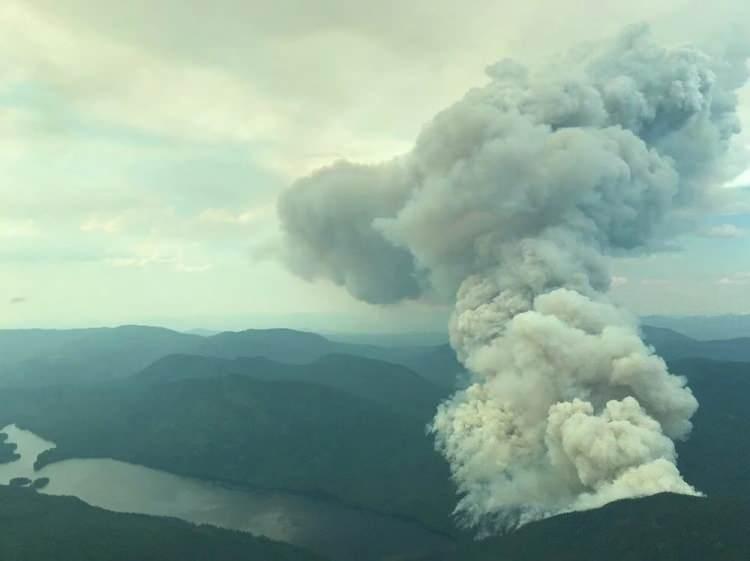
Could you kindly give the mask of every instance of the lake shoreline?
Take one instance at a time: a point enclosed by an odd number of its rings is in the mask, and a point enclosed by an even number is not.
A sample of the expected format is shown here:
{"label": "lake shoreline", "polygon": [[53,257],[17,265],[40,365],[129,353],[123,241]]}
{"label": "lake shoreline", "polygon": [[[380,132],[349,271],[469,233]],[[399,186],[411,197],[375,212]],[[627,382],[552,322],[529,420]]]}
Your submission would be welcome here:
{"label": "lake shoreline", "polygon": [[336,561],[347,561],[364,546],[370,556],[362,557],[362,561],[373,561],[405,554],[427,554],[452,551],[460,541],[454,536],[437,530],[414,519],[346,503],[323,493],[312,493],[291,489],[271,488],[177,472],[109,457],[88,457],[62,458],[39,466],[36,460],[39,455],[55,446],[53,442],[15,424],[15,437],[20,443],[25,437],[29,442],[19,448],[24,455],[22,464],[4,473],[18,476],[51,478],[49,486],[38,491],[43,494],[73,496],[92,506],[115,512],[124,512],[180,519],[198,525],[206,525],[260,535],[316,551]]}
{"label": "lake shoreline", "polygon": [[[466,536],[457,528],[453,533],[448,530],[427,524],[423,521],[397,512],[392,512],[375,509],[359,504],[346,501],[333,495],[322,492],[317,493],[291,488],[252,485],[245,482],[218,479],[193,472],[185,472],[164,466],[150,465],[138,462],[128,458],[120,458],[108,456],[87,455],[64,456],[48,461],[34,461],[34,471],[70,460],[82,459],[101,460],[111,460],[160,471],[181,477],[193,479],[225,489],[242,492],[258,492],[281,493],[314,500],[364,513],[393,519],[418,526],[426,531],[456,543]],[[37,434],[33,431],[15,423],[16,428]],[[47,451],[54,448],[50,448],[39,455],[41,459]],[[46,436],[39,434],[42,438],[51,442]],[[55,445],[54,450],[61,450]]]}

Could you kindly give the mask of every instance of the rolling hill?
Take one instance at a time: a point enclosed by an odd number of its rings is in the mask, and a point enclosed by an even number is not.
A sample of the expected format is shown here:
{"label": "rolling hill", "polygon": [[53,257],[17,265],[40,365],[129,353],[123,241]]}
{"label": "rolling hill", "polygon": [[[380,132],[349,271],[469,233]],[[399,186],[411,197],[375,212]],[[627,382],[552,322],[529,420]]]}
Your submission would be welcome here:
{"label": "rolling hill", "polygon": [[447,396],[447,391],[434,385],[407,368],[396,364],[350,355],[326,355],[304,365],[279,363],[263,357],[227,359],[189,355],[170,355],[158,360],[134,377],[145,382],[165,382],[193,378],[211,379],[228,374],[238,374],[260,380],[275,381],[307,381],[343,391],[353,396],[373,401],[407,415],[414,415],[426,422],[432,417],[439,401]]}

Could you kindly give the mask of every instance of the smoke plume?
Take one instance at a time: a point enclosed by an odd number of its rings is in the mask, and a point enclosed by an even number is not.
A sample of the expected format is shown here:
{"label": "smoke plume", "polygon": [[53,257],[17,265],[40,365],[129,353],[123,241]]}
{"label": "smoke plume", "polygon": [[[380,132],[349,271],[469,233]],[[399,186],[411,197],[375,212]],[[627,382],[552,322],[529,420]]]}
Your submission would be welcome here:
{"label": "smoke plume", "polygon": [[288,267],[306,278],[327,277],[364,301],[381,304],[436,294],[456,299],[450,327],[451,344],[473,377],[471,384],[440,406],[430,428],[439,451],[448,459],[461,495],[456,511],[463,523],[489,531],[565,511],[597,507],[614,500],[663,492],[698,494],[677,470],[674,440],[688,437],[698,404],[684,379],[670,374],[664,361],[642,342],[636,319],[610,302],[606,257],[653,249],[676,231],[689,209],[699,207],[709,188],[722,180],[721,165],[732,136],[739,131],[735,91],[747,78],[742,60],[713,58],[692,48],[663,49],[643,26],[627,30],[613,42],[581,50],[535,73],[509,60],[488,67],[489,84],[471,91],[425,126],[410,154],[372,167],[341,161],[297,182],[279,201]]}

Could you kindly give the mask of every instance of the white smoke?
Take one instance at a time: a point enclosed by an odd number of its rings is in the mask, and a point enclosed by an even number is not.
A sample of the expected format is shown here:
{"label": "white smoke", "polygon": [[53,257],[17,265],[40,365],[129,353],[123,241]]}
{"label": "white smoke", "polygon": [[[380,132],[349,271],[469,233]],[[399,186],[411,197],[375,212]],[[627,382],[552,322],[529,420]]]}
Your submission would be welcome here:
{"label": "white smoke", "polygon": [[699,205],[710,186],[722,183],[721,165],[732,136],[739,131],[734,90],[747,79],[743,60],[712,58],[692,48],[665,49],[654,42],[645,26],[628,30],[612,43],[580,52],[535,74],[507,60],[488,68],[490,83],[469,93],[426,126],[410,154],[374,167],[340,162],[298,182],[281,198],[279,210],[286,236],[288,266],[305,277],[327,277],[367,302],[386,303],[427,294],[455,295],[456,305],[450,328],[451,344],[473,377],[471,385],[440,406],[431,428],[438,448],[448,460],[462,496],[456,511],[465,524],[490,530],[569,510],[595,507],[620,498],[643,496],[663,491],[697,493],[678,473],[673,439],[688,437],[697,403],[684,380],[669,373],[664,362],[641,341],[636,320],[608,300],[609,277],[605,257],[655,247],[676,229],[686,211]]}
{"label": "white smoke", "polygon": [[[453,325],[454,344],[461,345],[466,366],[475,374],[475,383],[440,406],[433,425],[438,447],[450,462],[457,482],[464,496],[457,507],[467,525],[478,526],[495,512],[503,516],[489,518],[489,523],[515,524],[567,510],[600,506],[612,500],[666,491],[696,494],[695,490],[682,479],[675,465],[676,455],[671,438],[686,437],[691,427],[689,420],[698,404],[682,379],[670,375],[664,362],[647,348],[639,337],[635,322],[600,296],[559,288],[536,296],[528,307],[507,300],[518,293],[500,289],[476,307],[461,305],[487,286],[464,283]],[[503,330],[483,340],[483,335],[499,322]]]}

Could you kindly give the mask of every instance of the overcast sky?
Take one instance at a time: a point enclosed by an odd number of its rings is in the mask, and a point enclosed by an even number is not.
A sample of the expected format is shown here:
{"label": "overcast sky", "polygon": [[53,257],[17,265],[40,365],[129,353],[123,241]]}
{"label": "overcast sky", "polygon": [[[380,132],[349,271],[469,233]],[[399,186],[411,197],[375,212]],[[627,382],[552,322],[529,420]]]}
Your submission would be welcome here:
{"label": "overcast sky", "polygon": [[[357,302],[327,283],[310,284],[292,276],[268,255],[276,240],[275,197],[297,177],[339,158],[373,162],[407,151],[424,122],[471,87],[483,84],[485,66],[509,55],[531,63],[582,41],[608,37],[630,22],[649,21],[665,42],[710,44],[716,36],[747,31],[735,26],[750,19],[745,1],[630,0],[622,3],[597,0],[427,0],[364,2],[357,0],[157,0],[3,0],[0,4],[0,212],[0,327],[111,325],[125,323],[158,323],[178,327],[234,328],[281,324],[338,330],[438,329],[446,312],[423,302],[382,310]],[[648,257],[614,260],[615,298],[641,313],[750,313],[750,198],[742,187],[750,182],[750,173],[735,181],[722,205],[708,213],[694,234],[679,240],[680,249]],[[743,119],[750,129],[750,93],[743,92]],[[750,142],[747,135],[738,139],[738,150]]]}

